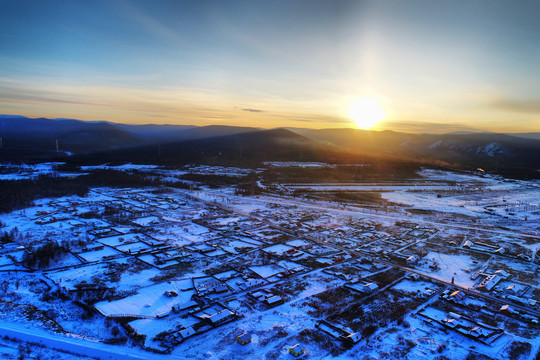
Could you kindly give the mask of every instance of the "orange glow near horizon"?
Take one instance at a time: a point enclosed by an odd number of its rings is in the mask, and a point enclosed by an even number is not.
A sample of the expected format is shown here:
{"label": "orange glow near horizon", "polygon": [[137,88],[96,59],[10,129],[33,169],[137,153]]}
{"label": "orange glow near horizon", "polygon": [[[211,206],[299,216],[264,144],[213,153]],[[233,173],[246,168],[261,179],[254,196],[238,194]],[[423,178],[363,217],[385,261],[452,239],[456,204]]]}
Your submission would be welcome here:
{"label": "orange glow near horizon", "polygon": [[362,97],[353,101],[347,112],[347,116],[355,121],[355,126],[360,129],[367,130],[373,129],[378,123],[386,118],[386,114],[380,106],[378,101],[374,98],[370,97]]}

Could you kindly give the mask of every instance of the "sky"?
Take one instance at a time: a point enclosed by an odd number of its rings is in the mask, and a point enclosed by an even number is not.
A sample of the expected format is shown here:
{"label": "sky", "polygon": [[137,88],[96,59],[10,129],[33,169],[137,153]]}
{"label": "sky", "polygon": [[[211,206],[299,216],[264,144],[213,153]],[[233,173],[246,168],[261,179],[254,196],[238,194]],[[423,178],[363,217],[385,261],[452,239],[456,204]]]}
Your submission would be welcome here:
{"label": "sky", "polygon": [[540,132],[540,1],[460,0],[449,1],[415,0],[354,1],[342,0],[206,0],[196,1],[76,0],[64,1],[0,0],[0,113],[53,118],[71,118],[132,123],[253,126],[265,128],[282,127],[333,128],[360,126],[362,116],[370,117],[369,110],[353,108],[360,102],[375,104],[379,119],[372,129],[435,133],[459,131]]}

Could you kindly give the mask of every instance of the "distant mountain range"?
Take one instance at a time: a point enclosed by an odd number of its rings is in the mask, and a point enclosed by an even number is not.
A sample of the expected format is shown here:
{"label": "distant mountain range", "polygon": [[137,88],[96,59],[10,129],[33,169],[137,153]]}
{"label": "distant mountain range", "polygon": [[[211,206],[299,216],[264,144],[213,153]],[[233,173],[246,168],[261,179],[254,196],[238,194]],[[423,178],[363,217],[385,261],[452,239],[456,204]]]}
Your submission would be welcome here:
{"label": "distant mountain range", "polygon": [[228,135],[257,130],[256,128],[225,126],[206,126],[200,127],[188,125],[131,125],[102,121],[96,122],[71,119],[52,119],[40,118],[34,119],[18,116],[11,117],[3,114],[0,118],[0,136],[3,141],[3,149],[20,149],[42,151],[55,151],[57,139],[60,150],[72,153],[90,153],[101,151],[145,145],[218,136]]}
{"label": "distant mountain range", "polygon": [[447,166],[471,168],[478,167],[491,170],[527,169],[540,169],[540,141],[532,136],[524,137],[493,133],[445,134],[440,135],[422,134],[408,134],[389,131],[378,132],[352,129],[324,129],[320,130],[304,129],[296,129],[297,133],[315,140],[346,149],[351,152],[362,155],[381,156],[385,155],[390,158],[406,160],[414,160],[422,162]]}
{"label": "distant mountain range", "polygon": [[[222,126],[144,125],[131,125],[108,122],[90,122],[71,119],[34,119],[5,115],[0,117],[0,135],[4,147],[0,151],[0,160],[6,161],[51,159],[69,153],[75,155],[68,158],[77,162],[126,162],[180,164],[195,162],[229,163],[236,161],[253,164],[262,161],[274,160],[351,162],[368,161],[391,161],[410,162],[435,166],[472,169],[481,168],[491,171],[532,171],[537,173],[540,168],[540,133],[514,134],[478,133],[432,135],[428,134],[411,134],[388,131],[369,131],[353,129],[324,129],[320,130],[296,128],[267,130],[247,127]],[[55,152],[57,139],[60,152]]]}
{"label": "distant mountain range", "polygon": [[132,162],[173,165],[195,163],[230,164],[242,164],[246,166],[255,166],[263,161],[329,161],[332,157],[336,158],[342,156],[340,151],[328,151],[324,146],[313,140],[284,129],[274,129],[270,130],[257,130],[249,132],[239,132],[235,134],[201,138],[129,148],[119,149],[78,156],[73,160],[86,163],[105,162],[119,163]]}

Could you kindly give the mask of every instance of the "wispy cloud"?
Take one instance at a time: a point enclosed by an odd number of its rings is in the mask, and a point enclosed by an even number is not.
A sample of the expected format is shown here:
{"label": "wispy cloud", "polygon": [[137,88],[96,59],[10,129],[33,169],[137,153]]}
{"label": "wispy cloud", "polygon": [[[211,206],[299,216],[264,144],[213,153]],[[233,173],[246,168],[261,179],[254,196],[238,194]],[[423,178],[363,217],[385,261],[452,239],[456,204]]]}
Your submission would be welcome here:
{"label": "wispy cloud", "polygon": [[[86,120],[104,119],[114,121],[137,123],[147,123],[149,119],[164,119],[158,122],[186,123],[202,125],[221,124],[245,126],[245,125],[266,127],[287,126],[308,122],[318,127],[331,127],[342,119],[282,109],[271,103],[265,104],[269,109],[230,107],[228,100],[217,94],[178,88],[145,89],[107,86],[83,86],[56,84],[46,82],[37,84],[31,81],[15,81],[7,79],[0,79],[0,107],[11,112],[37,117],[41,116],[54,117],[79,118]],[[229,101],[244,102],[241,98],[233,98]]]}
{"label": "wispy cloud", "polygon": [[288,113],[281,113],[274,116],[277,118],[293,122],[311,123],[314,126],[318,128],[322,126],[326,128],[330,127],[334,127],[338,125],[338,123],[341,128],[344,125],[350,125],[351,128],[353,125],[349,119],[326,115],[310,114]]}
{"label": "wispy cloud", "polygon": [[441,123],[414,121],[385,121],[375,128],[378,130],[391,130],[400,132],[413,133],[440,134],[455,132],[479,132],[483,130],[466,125],[457,123]]}
{"label": "wispy cloud", "polygon": [[512,112],[532,114],[536,114],[540,113],[540,99],[521,100],[515,99],[503,98],[494,100],[491,104],[491,106],[497,109],[505,111]]}
{"label": "wispy cloud", "polygon": [[121,2],[121,9],[145,31],[157,39],[176,46],[185,47],[191,47],[191,43],[180,33],[170,28],[157,18],[149,15],[136,6],[133,5],[127,2]]}

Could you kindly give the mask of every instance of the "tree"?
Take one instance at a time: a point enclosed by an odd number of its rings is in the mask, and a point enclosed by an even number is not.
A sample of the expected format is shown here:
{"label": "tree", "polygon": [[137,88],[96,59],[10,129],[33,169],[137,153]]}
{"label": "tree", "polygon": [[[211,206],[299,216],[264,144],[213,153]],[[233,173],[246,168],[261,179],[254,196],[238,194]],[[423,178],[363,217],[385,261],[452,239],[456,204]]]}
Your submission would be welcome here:
{"label": "tree", "polygon": [[7,292],[9,287],[9,282],[5,280],[0,283],[0,290],[4,295],[8,293]]}
{"label": "tree", "polygon": [[18,355],[17,359],[20,360],[21,360],[25,359],[25,355],[30,354],[30,348],[22,344],[21,343],[18,347],[17,351]]}
{"label": "tree", "polygon": [[116,339],[120,333],[119,327],[115,326],[111,329],[111,333]]}
{"label": "tree", "polygon": [[56,258],[60,255],[67,252],[66,248],[62,245],[60,245],[57,241],[47,240],[42,246],[35,248],[30,247],[24,254],[22,260],[23,265],[31,268],[35,266],[41,267],[45,267],[49,266],[50,262]]}
{"label": "tree", "polygon": [[368,338],[375,333],[378,329],[377,325],[372,324],[367,326],[363,329],[362,330],[362,335],[364,338]]}

